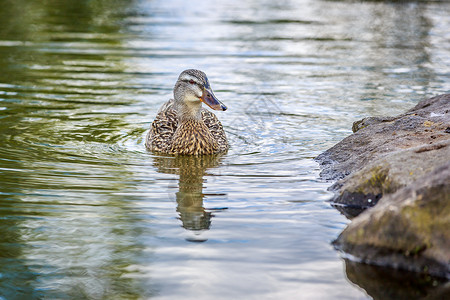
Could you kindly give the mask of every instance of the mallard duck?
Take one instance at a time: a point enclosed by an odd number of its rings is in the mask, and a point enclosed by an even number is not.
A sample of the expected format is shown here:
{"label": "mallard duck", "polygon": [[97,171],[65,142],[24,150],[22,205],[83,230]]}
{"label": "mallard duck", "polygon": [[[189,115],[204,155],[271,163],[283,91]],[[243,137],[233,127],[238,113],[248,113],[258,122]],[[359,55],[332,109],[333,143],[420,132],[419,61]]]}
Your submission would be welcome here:
{"label": "mallard duck", "polygon": [[216,98],[211,88],[207,77],[205,73],[201,71],[193,69],[182,71],[174,87],[174,98],[165,103],[159,110],[155,119],[152,124],[146,139],[146,146],[149,150],[159,152],[171,154],[198,155],[219,153],[228,150],[229,147],[223,127],[217,117],[211,112],[202,107],[202,102],[206,104],[212,109],[224,111],[228,108]]}

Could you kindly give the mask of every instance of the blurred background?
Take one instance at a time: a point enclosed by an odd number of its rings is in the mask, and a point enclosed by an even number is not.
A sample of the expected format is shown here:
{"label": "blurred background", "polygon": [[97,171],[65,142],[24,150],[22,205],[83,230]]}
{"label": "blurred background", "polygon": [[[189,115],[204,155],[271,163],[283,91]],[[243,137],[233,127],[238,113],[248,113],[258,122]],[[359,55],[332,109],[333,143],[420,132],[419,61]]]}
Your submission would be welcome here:
{"label": "blurred background", "polygon": [[[366,266],[342,258],[330,244],[350,221],[329,205],[328,183],[319,178],[319,169],[313,158],[351,133],[351,124],[362,117],[400,114],[423,99],[450,91],[450,4],[446,1],[418,1],[232,0],[228,1],[128,0],[0,0],[0,299],[408,299],[441,297],[443,284],[437,279]],[[188,67],[205,71],[217,97],[230,109],[216,113],[223,124],[232,148],[225,155],[209,157],[167,157],[145,151],[144,137],[159,107],[170,98],[178,74]]]}

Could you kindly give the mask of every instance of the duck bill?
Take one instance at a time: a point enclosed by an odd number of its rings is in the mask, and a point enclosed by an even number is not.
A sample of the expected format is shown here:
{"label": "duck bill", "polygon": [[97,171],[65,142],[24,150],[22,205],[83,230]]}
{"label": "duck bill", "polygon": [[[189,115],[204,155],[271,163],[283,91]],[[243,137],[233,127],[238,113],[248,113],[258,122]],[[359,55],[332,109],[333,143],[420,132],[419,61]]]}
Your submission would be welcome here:
{"label": "duck bill", "polygon": [[214,94],[211,89],[207,88],[206,87],[203,91],[202,98],[201,96],[200,100],[211,108],[215,110],[220,110],[224,111],[228,109],[227,108],[223,103],[218,100]]}

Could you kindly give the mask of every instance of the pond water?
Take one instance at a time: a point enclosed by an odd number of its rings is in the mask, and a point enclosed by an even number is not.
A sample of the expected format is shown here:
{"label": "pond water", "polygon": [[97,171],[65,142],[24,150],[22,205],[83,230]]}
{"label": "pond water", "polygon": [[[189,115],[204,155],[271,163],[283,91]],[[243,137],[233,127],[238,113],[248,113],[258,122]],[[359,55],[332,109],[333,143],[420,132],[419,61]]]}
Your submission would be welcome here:
{"label": "pond water", "polygon": [[[433,295],[435,282],[415,277],[406,285],[406,275],[344,261],[330,244],[350,222],[327,202],[331,195],[313,158],[351,133],[352,122],[368,115],[394,115],[413,107],[419,100],[450,91],[450,4],[443,2],[404,1],[400,3],[302,0],[296,1],[210,1],[2,0],[0,17],[0,299],[370,299],[394,299]],[[225,155],[201,157],[167,157],[145,151],[144,137],[159,107],[170,98],[178,74],[187,67],[205,70],[216,95],[229,109],[216,113],[223,124],[232,148]]]}

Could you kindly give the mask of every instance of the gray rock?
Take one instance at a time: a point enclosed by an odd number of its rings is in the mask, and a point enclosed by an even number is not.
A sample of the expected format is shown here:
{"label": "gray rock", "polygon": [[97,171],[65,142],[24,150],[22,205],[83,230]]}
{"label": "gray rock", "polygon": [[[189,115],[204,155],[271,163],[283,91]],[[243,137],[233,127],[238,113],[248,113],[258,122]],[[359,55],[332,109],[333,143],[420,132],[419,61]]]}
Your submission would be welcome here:
{"label": "gray rock", "polygon": [[361,129],[366,127],[370,125],[378,124],[380,123],[393,121],[396,118],[392,117],[367,117],[359,121],[354,122],[352,128],[352,130],[354,133]]}
{"label": "gray rock", "polygon": [[414,147],[409,149],[399,150],[376,159],[360,169],[351,174],[346,178],[336,183],[333,187],[336,192],[336,196],[331,201],[341,204],[366,208],[375,205],[382,196],[396,192],[399,189],[406,186],[415,180],[429,173],[450,159],[450,139],[438,142]]}
{"label": "gray rock", "polygon": [[450,135],[446,131],[450,124],[450,94],[446,94],[422,101],[412,109],[405,113],[396,117],[372,118],[366,118],[353,124],[353,128],[356,132],[349,136],[339,143],[318,156],[316,159],[322,167],[321,177],[328,180],[338,180],[363,167],[372,161],[393,152],[413,147],[437,142],[450,139]]}
{"label": "gray rock", "polygon": [[337,248],[358,258],[363,262],[383,266],[391,266],[411,271],[425,273],[437,276],[450,278],[450,161],[433,171],[419,178],[410,185],[400,189],[396,192],[382,198],[376,206],[365,211],[351,222],[334,243]]}
{"label": "gray rock", "polygon": [[[392,267],[450,278],[450,107],[450,95],[446,94],[422,101],[404,114],[394,117],[370,117],[354,123],[353,128],[354,133],[316,158],[323,170],[320,176],[329,180],[338,180],[330,189],[336,192],[332,201],[335,206],[347,216],[354,219],[335,242],[336,247],[367,263]],[[371,207],[359,215],[360,210]]]}

